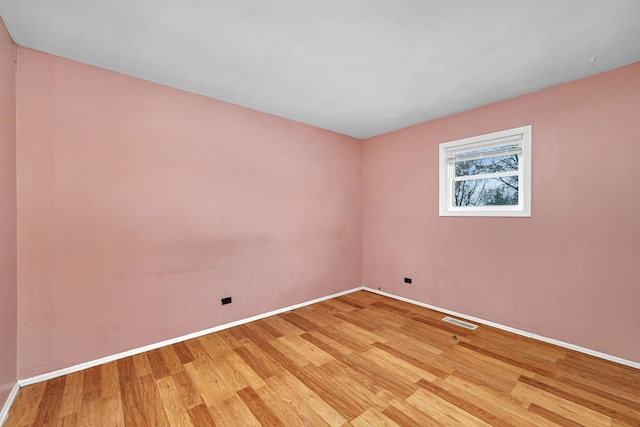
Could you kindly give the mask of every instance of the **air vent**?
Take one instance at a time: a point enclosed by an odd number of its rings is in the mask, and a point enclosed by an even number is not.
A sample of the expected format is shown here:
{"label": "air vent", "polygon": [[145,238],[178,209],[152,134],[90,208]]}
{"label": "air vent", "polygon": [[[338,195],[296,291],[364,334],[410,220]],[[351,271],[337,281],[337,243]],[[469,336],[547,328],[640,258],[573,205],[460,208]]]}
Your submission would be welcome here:
{"label": "air vent", "polygon": [[470,323],[457,319],[446,316],[442,320],[449,323],[469,329],[473,330],[477,328],[478,326],[474,324]]}

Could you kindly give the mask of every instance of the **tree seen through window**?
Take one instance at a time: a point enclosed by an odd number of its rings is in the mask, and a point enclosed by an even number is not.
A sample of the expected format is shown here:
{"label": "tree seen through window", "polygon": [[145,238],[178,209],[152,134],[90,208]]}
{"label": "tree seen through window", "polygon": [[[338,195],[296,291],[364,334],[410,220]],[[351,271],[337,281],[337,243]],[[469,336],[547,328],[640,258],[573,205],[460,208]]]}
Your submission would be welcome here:
{"label": "tree seen through window", "polygon": [[[485,157],[455,161],[454,200],[455,206],[501,206],[518,205],[518,172],[519,162],[517,153]],[[479,150],[473,152],[465,153],[465,157],[472,157],[496,151],[504,151],[510,147],[503,147]]]}

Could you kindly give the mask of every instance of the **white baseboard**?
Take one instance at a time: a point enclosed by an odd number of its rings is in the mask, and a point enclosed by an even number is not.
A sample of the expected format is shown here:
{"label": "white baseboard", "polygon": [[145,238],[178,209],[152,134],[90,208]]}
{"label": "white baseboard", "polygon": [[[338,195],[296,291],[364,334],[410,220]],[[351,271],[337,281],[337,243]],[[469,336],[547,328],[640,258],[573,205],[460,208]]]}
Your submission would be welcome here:
{"label": "white baseboard", "polygon": [[145,352],[212,333],[299,308],[358,291],[364,290],[423,307],[510,332],[519,335],[573,350],[634,368],[640,369],[640,363],[575,345],[496,323],[435,306],[363,286],[355,288],[315,299],[272,311],[182,336],[130,350],[120,353],[24,379],[18,380],[7,403],[0,414],[0,421],[2,421],[1,416],[5,416],[19,388],[86,369]]}
{"label": "white baseboard", "polygon": [[98,359],[86,362],[65,368],[16,381],[21,388],[22,387],[44,381],[107,363],[117,360],[177,343],[247,323],[278,314],[344,295],[364,289],[361,285],[360,287],[355,288],[312,300],[290,306],[225,324],[220,325],[204,330],[141,347]]}
{"label": "white baseboard", "polygon": [[0,412],[0,426],[3,426],[8,416],[11,407],[17,395],[20,388],[19,384],[15,383],[11,390],[5,403]]}
{"label": "white baseboard", "polygon": [[364,290],[416,305],[458,317],[471,321],[489,326],[519,335],[523,336],[569,349],[627,366],[638,369],[640,369],[640,363],[618,357],[558,340],[514,328],[464,314],[399,296],[363,286]]}

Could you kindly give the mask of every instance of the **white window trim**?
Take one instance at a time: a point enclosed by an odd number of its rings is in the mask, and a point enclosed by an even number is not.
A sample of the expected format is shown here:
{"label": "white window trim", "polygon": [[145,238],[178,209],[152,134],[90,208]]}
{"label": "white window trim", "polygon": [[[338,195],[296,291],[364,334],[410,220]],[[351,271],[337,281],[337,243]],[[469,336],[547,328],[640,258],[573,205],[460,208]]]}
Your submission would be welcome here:
{"label": "white window trim", "polygon": [[[441,143],[439,147],[439,186],[439,208],[440,216],[488,216],[511,217],[531,217],[531,153],[532,125],[522,127]],[[522,134],[522,153],[520,154],[518,175],[521,188],[519,188],[519,204],[514,206],[453,206],[453,196],[454,164],[448,161],[448,154],[453,151],[463,151],[479,149],[502,142]]]}

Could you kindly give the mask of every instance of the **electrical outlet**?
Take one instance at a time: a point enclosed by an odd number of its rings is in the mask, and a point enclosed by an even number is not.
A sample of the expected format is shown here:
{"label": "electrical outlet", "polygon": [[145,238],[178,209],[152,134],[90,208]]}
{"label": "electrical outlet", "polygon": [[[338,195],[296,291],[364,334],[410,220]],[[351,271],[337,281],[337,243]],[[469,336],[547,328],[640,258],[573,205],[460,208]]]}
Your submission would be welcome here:
{"label": "electrical outlet", "polygon": [[232,297],[224,297],[226,298],[222,298],[221,301],[222,305],[224,305],[232,303]]}
{"label": "electrical outlet", "polygon": [[405,277],[404,279],[404,283],[410,284],[412,283],[412,279],[410,278]]}

